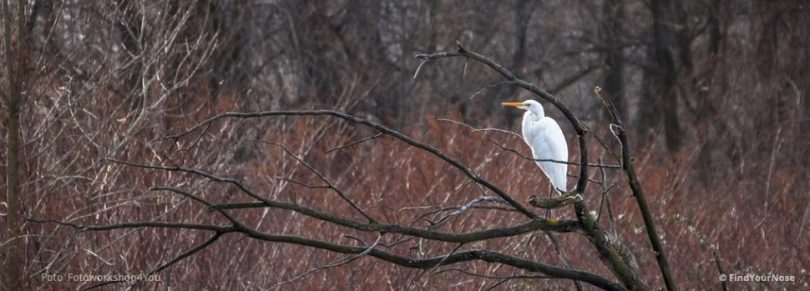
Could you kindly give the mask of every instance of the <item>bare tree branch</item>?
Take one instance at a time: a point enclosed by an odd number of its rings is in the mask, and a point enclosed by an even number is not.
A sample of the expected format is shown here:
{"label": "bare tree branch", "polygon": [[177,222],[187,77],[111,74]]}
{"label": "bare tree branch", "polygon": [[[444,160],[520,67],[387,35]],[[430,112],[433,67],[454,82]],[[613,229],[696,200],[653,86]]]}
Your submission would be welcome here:
{"label": "bare tree branch", "polygon": [[[215,237],[228,233],[241,233],[252,238],[265,241],[287,243],[317,248],[340,253],[353,254],[366,254],[397,265],[410,268],[429,269],[439,266],[478,260],[488,262],[500,263],[517,268],[561,278],[582,281],[606,290],[625,290],[624,288],[608,280],[588,272],[566,269],[527,260],[487,250],[471,250],[437,257],[422,259],[411,258],[370,248],[341,245],[329,242],[288,235],[277,235],[264,233],[242,225],[227,227],[198,224],[152,222],[139,222],[104,225],[79,225],[60,222],[28,219],[33,222],[51,222],[69,226],[85,231],[105,231],[117,229],[152,227],[204,230],[216,232]],[[176,262],[206,247],[217,240],[213,238],[168,262]]]}
{"label": "bare tree branch", "polygon": [[617,110],[613,104],[600,87],[596,85],[594,92],[611,116],[613,123],[617,125],[617,129],[614,132],[621,143],[622,151],[622,165],[628,179],[628,182],[636,200],[642,215],[645,226],[654,251],[654,255],[657,261],[664,279],[667,289],[673,291],[678,290],[670,273],[669,266],[663,246],[654,223],[653,218],[647,203],[644,193],[638,180],[629,150],[629,145],[627,141],[627,137]]}

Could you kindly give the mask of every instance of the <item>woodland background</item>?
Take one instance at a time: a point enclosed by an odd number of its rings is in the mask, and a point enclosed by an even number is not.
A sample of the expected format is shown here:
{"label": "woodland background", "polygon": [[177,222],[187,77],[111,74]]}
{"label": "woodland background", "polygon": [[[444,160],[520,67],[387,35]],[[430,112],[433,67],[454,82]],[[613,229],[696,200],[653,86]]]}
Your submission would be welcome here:
{"label": "woodland background", "polygon": [[[522,201],[547,189],[545,178],[533,163],[494,144],[492,140],[528,155],[521,139],[509,134],[475,131],[458,123],[477,128],[498,128],[519,132],[520,112],[501,108],[500,101],[534,98],[480,65],[457,59],[430,62],[413,78],[419,62],[414,54],[452,49],[456,42],[489,56],[556,95],[583,120],[610,142],[606,115],[590,90],[600,84],[615,101],[630,133],[635,162],[665,244],[675,279],[683,290],[720,288],[718,263],[726,273],[795,275],[795,283],[730,283],[732,289],[807,289],[810,260],[810,168],[806,165],[810,152],[810,9],[806,1],[656,0],[548,1],[65,1],[31,0],[22,19],[16,16],[17,1],[4,8],[4,27],[23,27],[18,34],[3,30],[4,43],[23,44],[19,50],[3,50],[2,92],[21,87],[18,212],[8,212],[9,197],[3,198],[0,263],[20,266],[28,289],[74,289],[88,286],[81,282],[46,282],[41,274],[132,274],[146,271],[206,237],[194,231],[147,229],[84,233],[57,224],[32,222],[25,218],[102,224],[142,220],[216,222],[210,212],[180,197],[148,190],[155,185],[185,185],[221,202],[236,198],[234,189],[187,175],[139,169],[106,162],[105,157],[147,164],[162,164],[172,143],[161,139],[220,112],[330,108],[377,121],[439,148],[462,161]],[[220,122],[180,159],[184,164],[239,180],[262,193],[338,213],[352,212],[335,198],[290,181],[318,181],[270,142],[282,144],[319,168],[371,212],[392,222],[415,222],[424,210],[461,204],[479,195],[476,187],[435,159],[387,138],[372,139],[346,150],[330,150],[374,133],[325,118],[284,118]],[[529,278],[500,281],[523,273],[496,264],[466,263],[429,275],[369,258],[295,277],[340,258],[337,254],[297,246],[257,241],[234,235],[160,273],[163,282],[146,284],[146,289],[347,289],[360,285],[373,290],[412,287],[435,289],[570,289],[570,281]],[[652,286],[662,286],[639,214],[621,177],[606,173],[603,191],[613,199],[614,225],[622,241],[636,251],[641,268]],[[256,209],[243,216],[262,230],[347,242],[372,240],[290,212]],[[543,236],[523,236],[485,242],[471,247],[499,249],[540,261],[559,263],[549,243]],[[562,235],[560,239],[576,267],[609,276],[588,244],[578,237]],[[462,232],[507,223],[512,219],[482,209],[453,222],[447,229]],[[413,256],[447,253],[454,246],[433,242],[399,250]],[[578,158],[572,127],[560,121],[569,139],[573,162]],[[13,241],[7,225],[15,226],[23,236]],[[562,121],[561,113],[546,105],[547,114]],[[611,161],[610,155],[595,150],[590,156]],[[599,190],[585,198],[598,204]],[[3,102],[3,117],[10,114],[9,102]],[[593,180],[603,174],[593,169]],[[6,137],[7,121],[0,129]]]}

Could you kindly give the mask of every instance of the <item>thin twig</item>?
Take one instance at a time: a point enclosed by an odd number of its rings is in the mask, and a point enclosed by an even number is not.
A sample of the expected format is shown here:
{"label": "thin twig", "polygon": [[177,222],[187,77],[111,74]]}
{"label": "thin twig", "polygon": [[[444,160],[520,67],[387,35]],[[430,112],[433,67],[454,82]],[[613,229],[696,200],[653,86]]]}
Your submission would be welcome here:
{"label": "thin twig", "polygon": [[[727,276],[727,275],[722,267],[721,261],[716,248],[713,248],[712,250],[716,267],[717,267],[719,274],[719,276]],[[721,286],[723,291],[728,291],[727,280],[721,280]]]}
{"label": "thin twig", "polygon": [[376,139],[384,134],[380,132],[372,136],[369,136],[356,141],[327,150],[326,153],[330,153],[334,151],[344,149],[364,142],[372,139]]}
{"label": "thin twig", "polygon": [[499,197],[483,196],[482,197],[476,198],[461,206],[436,222],[431,225],[429,229],[433,229],[447,222],[451,218],[456,216],[466,211],[472,207],[476,204],[482,202],[494,202],[507,203]]}
{"label": "thin twig", "polygon": [[352,201],[348,197],[348,195],[329,181],[323,174],[318,171],[308,163],[293,153],[288,149],[280,144],[269,142],[269,143],[281,148],[283,151],[300,163],[311,172],[317,176],[331,189],[335,192],[345,201],[353,208],[370,222],[376,222],[376,220],[374,219]]}
{"label": "thin twig", "polygon": [[368,246],[365,251],[359,254],[347,257],[322,266],[316,267],[304,272],[297,275],[285,281],[280,282],[271,287],[270,289],[277,289],[285,285],[289,284],[302,278],[310,274],[324,270],[340,266],[346,264],[350,263],[362,257],[367,255],[370,251],[378,246],[382,240],[383,234],[380,234],[373,244]]}
{"label": "thin twig", "polygon": [[[478,95],[494,87],[507,84],[515,84],[511,81],[502,81],[494,83],[493,83],[483,88],[482,88],[475,92],[471,95],[465,100],[467,101],[471,100]],[[466,62],[465,65],[466,67]]]}
{"label": "thin twig", "polygon": [[435,120],[447,122],[465,127],[469,128],[472,132],[496,132],[509,134],[519,138],[523,138],[520,135],[512,131],[495,128],[476,128],[470,125],[457,121],[449,119],[441,118],[439,118]]}
{"label": "thin twig", "polygon": [[[573,166],[579,166],[582,164],[566,161],[557,160],[551,159],[538,159],[524,155],[516,150],[505,146],[489,138],[488,141],[502,149],[516,154],[522,158],[528,160],[538,162],[550,162],[554,163],[565,164]],[[617,169],[621,169],[621,166],[615,165],[604,164],[600,162],[600,163],[596,164],[592,163],[589,163],[588,166],[599,168]]]}

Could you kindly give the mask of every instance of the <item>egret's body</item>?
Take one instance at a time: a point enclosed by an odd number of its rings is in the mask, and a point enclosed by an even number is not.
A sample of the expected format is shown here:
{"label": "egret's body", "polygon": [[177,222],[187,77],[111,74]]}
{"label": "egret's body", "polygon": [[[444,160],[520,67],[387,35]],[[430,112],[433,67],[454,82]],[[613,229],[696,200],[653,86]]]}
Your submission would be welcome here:
{"label": "egret's body", "polygon": [[543,108],[539,102],[533,100],[529,100],[524,102],[506,102],[502,105],[509,106],[526,110],[522,122],[522,135],[524,140],[531,149],[533,157],[538,165],[550,181],[554,189],[562,193],[567,191],[567,173],[568,149],[566,140],[560,127],[556,121],[549,117],[545,116]]}

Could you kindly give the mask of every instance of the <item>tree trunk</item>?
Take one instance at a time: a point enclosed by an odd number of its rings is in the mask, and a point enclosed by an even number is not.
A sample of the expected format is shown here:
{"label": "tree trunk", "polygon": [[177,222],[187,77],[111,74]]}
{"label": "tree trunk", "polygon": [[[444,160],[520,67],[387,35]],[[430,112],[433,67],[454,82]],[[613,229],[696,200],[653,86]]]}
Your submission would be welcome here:
{"label": "tree trunk", "polygon": [[[6,193],[7,213],[6,218],[8,234],[6,250],[6,276],[5,283],[6,290],[22,290],[22,282],[23,256],[24,248],[21,229],[22,225],[20,208],[19,177],[19,104],[14,105],[7,101],[8,107],[7,115],[5,121],[7,130],[6,139]],[[19,91],[15,92],[11,90],[9,99],[13,99],[19,97]]]}
{"label": "tree trunk", "polygon": [[[2,4],[4,16],[4,39],[5,61],[8,77],[7,93],[5,102],[7,107],[5,119],[6,131],[6,206],[7,210],[6,219],[8,234],[5,247],[6,253],[4,287],[8,290],[23,290],[24,250],[24,241],[22,237],[22,214],[21,209],[19,152],[20,144],[20,109],[26,84],[26,59],[27,28],[25,14],[27,1],[19,0],[16,7],[17,11],[16,19],[12,17],[10,1],[4,0]],[[16,48],[12,48],[13,42],[11,37],[16,27]],[[13,21],[16,20],[16,25],[12,25]]]}
{"label": "tree trunk", "polygon": [[[643,120],[646,119],[657,119],[662,115],[664,126],[664,134],[667,147],[671,152],[681,147],[683,137],[678,114],[678,94],[676,86],[680,68],[684,66],[688,67],[689,61],[683,58],[691,58],[688,49],[688,42],[684,43],[686,31],[682,6],[667,0],[654,0],[650,3],[653,21],[652,30],[653,41],[649,56],[654,66],[654,74],[645,74],[645,84],[650,87],[645,89],[647,98],[640,105],[645,108],[640,109],[642,119],[638,122],[647,128],[651,124],[659,124],[653,120]],[[656,106],[663,112],[657,112]],[[657,106],[658,102],[662,106]]]}
{"label": "tree trunk", "polygon": [[603,72],[603,79],[604,89],[607,94],[612,100],[617,108],[619,114],[622,119],[626,119],[626,101],[623,95],[624,79],[624,58],[621,46],[622,42],[621,35],[621,26],[624,16],[624,3],[620,0],[610,0],[605,2],[603,9],[605,17],[604,23],[601,27],[605,28],[602,34],[607,49],[605,53],[605,69]]}

